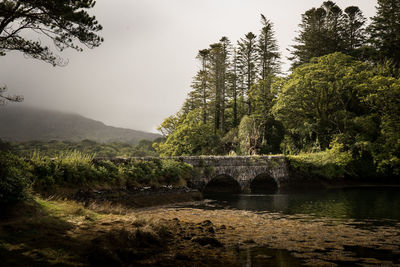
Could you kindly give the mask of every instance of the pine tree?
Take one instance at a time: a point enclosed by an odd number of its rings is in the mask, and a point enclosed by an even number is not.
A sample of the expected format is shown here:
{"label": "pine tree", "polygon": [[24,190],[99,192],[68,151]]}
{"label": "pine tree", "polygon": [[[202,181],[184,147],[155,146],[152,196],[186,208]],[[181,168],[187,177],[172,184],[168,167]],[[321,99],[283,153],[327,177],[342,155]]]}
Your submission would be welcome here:
{"label": "pine tree", "polygon": [[372,18],[372,22],[368,29],[370,36],[370,43],[373,45],[377,52],[377,61],[389,60],[393,61],[396,67],[400,66],[400,0],[378,0],[377,12],[376,16]]}
{"label": "pine tree", "polygon": [[227,71],[229,67],[229,57],[231,45],[230,40],[226,37],[222,37],[220,41],[221,45],[221,99],[221,123],[220,128],[223,134],[224,133],[226,132],[226,120],[225,116],[226,102],[226,98],[227,76]]}
{"label": "pine tree", "polygon": [[272,81],[280,69],[280,57],[279,48],[276,41],[272,23],[261,14],[261,18],[262,28],[258,40],[259,67],[260,75],[260,81],[256,84],[252,86],[250,97],[253,104],[253,114],[257,120],[257,122],[260,126],[260,136],[261,140],[260,144],[264,146],[269,142],[268,133],[272,132],[272,128],[274,119],[271,113],[273,95],[271,91],[271,87]]}
{"label": "pine tree", "polygon": [[238,82],[239,84],[238,64],[237,51],[235,47],[233,50],[233,55],[229,70],[228,75],[229,88],[230,96],[232,99],[232,114],[233,112],[232,125],[233,127],[237,127],[239,125],[238,102],[239,93],[239,89]]}
{"label": "pine tree", "polygon": [[208,49],[204,49],[199,51],[197,58],[201,61],[201,69],[197,75],[194,83],[191,87],[196,88],[201,91],[200,93],[202,100],[202,111],[203,123],[207,123],[207,100],[209,96],[209,91],[207,86],[208,74],[207,67],[207,63],[209,59],[210,50]]}
{"label": "pine tree", "polygon": [[295,39],[296,45],[293,46],[292,57],[289,59],[293,60],[292,67],[293,68],[308,62],[314,57],[318,57],[336,52],[340,52],[350,54],[356,54],[356,50],[363,44],[363,35],[364,37],[363,27],[365,20],[359,8],[352,6],[345,9],[345,12],[332,1],[325,1],[320,8],[313,8],[305,12],[302,16],[302,23],[299,25],[300,29],[299,34]]}
{"label": "pine tree", "polygon": [[219,43],[215,43],[210,45],[210,77],[211,77],[210,81],[212,84],[212,93],[214,113],[214,132],[215,134],[220,127],[221,120],[221,99],[222,89],[221,84],[222,70],[221,66],[222,64],[221,59],[222,61],[222,45]]}
{"label": "pine tree", "polygon": [[245,38],[241,38],[238,42],[238,63],[239,69],[241,73],[245,87],[245,94],[247,98],[248,110],[248,114],[251,114],[251,101],[249,97],[248,97],[251,87],[256,81],[257,69],[257,58],[258,60],[256,41],[256,36],[251,31],[245,35]]}
{"label": "pine tree", "polygon": [[350,55],[359,58],[359,50],[364,44],[366,38],[365,33],[364,24],[365,26],[366,19],[363,14],[359,7],[355,6],[349,6],[344,10],[343,29],[343,40],[344,52]]}
{"label": "pine tree", "polygon": [[273,23],[266,19],[266,18],[262,13],[261,16],[262,29],[258,39],[258,43],[257,45],[259,57],[259,61],[260,79],[265,81],[267,77],[272,74],[276,74],[279,70],[280,62],[279,63],[280,56],[279,49],[273,28]]}
{"label": "pine tree", "polygon": [[322,8],[312,8],[304,13],[302,16],[302,23],[298,26],[300,27],[299,34],[295,39],[296,45],[293,45],[294,50],[291,52],[293,56],[290,58],[293,62],[291,67],[294,68],[305,63],[309,62],[311,58],[321,56],[327,53],[326,48],[325,42],[327,33],[326,32],[325,22],[326,16],[326,11]]}

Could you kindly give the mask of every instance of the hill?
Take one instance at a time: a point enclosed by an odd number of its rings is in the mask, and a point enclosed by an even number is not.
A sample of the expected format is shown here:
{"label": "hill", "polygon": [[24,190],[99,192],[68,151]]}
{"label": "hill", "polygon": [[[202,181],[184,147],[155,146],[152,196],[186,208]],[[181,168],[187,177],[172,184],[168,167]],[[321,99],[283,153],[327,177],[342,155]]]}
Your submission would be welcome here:
{"label": "hill", "polygon": [[125,142],[134,144],[143,139],[153,140],[161,136],[160,135],[152,133],[116,127],[108,126],[101,122],[81,116],[81,115],[24,106],[21,105],[0,106],[0,138],[9,141],[25,141],[36,140],[40,141],[59,140],[65,140],[77,142],[86,139],[104,143],[111,142]]}

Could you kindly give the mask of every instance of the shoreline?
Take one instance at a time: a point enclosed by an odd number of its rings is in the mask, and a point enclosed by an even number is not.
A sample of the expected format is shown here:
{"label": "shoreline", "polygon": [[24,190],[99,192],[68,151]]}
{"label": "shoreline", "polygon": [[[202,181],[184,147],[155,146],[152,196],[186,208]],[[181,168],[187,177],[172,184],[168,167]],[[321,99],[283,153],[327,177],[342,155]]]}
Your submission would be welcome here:
{"label": "shoreline", "polygon": [[[47,200],[35,198],[29,207],[14,210],[17,214],[0,221],[0,255],[6,264],[21,263],[49,266],[57,262],[61,266],[79,265],[84,266],[98,265],[121,266],[224,266],[246,266],[249,262],[253,266],[335,266],[360,264],[371,266],[387,266],[399,264],[400,254],[400,221],[386,225],[375,225],[370,222],[347,218],[317,217],[305,214],[286,214],[278,212],[262,212],[246,210],[219,208],[209,209],[200,207],[201,202],[183,202],[137,208],[130,208],[107,202],[92,202],[85,206],[74,201],[58,200]],[[166,193],[156,194],[160,200]]]}

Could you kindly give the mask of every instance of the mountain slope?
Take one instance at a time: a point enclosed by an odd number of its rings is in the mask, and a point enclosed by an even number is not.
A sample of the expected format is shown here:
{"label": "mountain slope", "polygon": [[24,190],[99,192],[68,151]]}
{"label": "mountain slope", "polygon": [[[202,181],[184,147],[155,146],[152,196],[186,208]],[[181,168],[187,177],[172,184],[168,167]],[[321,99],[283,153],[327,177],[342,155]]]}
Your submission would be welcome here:
{"label": "mountain slope", "polygon": [[109,126],[105,125],[104,123],[75,114],[46,110],[38,108],[27,107],[22,105],[12,105],[8,106],[0,106],[0,138],[9,141],[22,141],[37,140],[41,141],[56,140],[80,141],[86,139],[88,139],[99,142],[111,142],[116,141],[123,142],[136,143],[140,140],[144,139],[153,140],[161,136],[160,135],[146,132]]}

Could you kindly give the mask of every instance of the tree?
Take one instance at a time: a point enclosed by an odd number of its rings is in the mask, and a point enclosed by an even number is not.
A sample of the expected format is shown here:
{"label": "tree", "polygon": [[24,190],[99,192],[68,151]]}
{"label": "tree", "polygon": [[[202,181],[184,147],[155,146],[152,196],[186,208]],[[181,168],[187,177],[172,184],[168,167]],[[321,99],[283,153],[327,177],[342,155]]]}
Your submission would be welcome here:
{"label": "tree", "polygon": [[[186,114],[185,114],[179,119],[180,123],[168,134],[166,140],[158,144],[154,143],[154,147],[158,153],[162,156],[196,155],[201,155],[214,154],[218,153],[219,143],[218,136],[214,135],[212,125],[203,123],[201,114],[199,110],[194,110]],[[169,120],[164,124],[170,125],[171,118],[166,120]]]}
{"label": "tree", "polygon": [[329,147],[334,135],[348,132],[352,118],[362,113],[357,95],[357,86],[362,83],[367,79],[365,72],[367,65],[341,53],[334,53],[323,57],[315,58],[309,63],[296,68],[283,87],[282,92],[278,99],[277,103],[274,107],[274,113],[278,119],[282,121],[293,143],[297,148],[290,150],[323,150]]}
{"label": "tree", "polygon": [[221,120],[220,129],[222,133],[225,133],[226,129],[226,120],[225,116],[226,104],[227,78],[227,71],[229,67],[229,61],[230,49],[231,45],[230,40],[226,37],[222,37],[220,41],[221,45],[221,99]]}
{"label": "tree", "polygon": [[372,154],[379,172],[389,175],[393,174],[400,175],[400,87],[400,80],[392,77],[384,76],[378,73],[377,75],[371,75],[370,78],[365,80],[365,83],[360,84],[360,97],[369,107],[368,113],[375,117],[378,122],[379,131],[376,139],[372,143],[370,142],[368,147]]}
{"label": "tree", "polygon": [[202,98],[202,109],[203,123],[207,123],[207,100],[209,96],[209,93],[207,85],[208,76],[207,67],[207,63],[209,59],[210,50],[208,49],[204,49],[199,51],[197,58],[201,61],[201,70],[198,74],[197,80],[200,84],[196,87],[201,90],[200,94]]}
{"label": "tree", "polygon": [[[238,66],[242,76],[245,87],[245,95],[248,96],[251,86],[255,83],[257,71],[256,72],[257,64],[256,66],[257,58],[256,36],[251,31],[245,35],[245,38],[241,38],[238,42],[238,48],[237,55],[239,64]],[[251,114],[251,102],[249,98],[247,99],[248,109],[248,114]]]}
{"label": "tree", "polygon": [[260,126],[257,122],[257,120],[253,117],[255,116],[249,116],[245,115],[242,119],[238,128],[238,138],[240,149],[240,154],[245,155],[256,155],[257,153],[257,148],[259,147],[260,133]]}
{"label": "tree", "polygon": [[16,102],[21,102],[23,101],[23,97],[18,95],[10,95],[6,94],[7,90],[7,87],[5,86],[1,87],[0,88],[0,105],[2,105],[6,103],[7,101]]}
{"label": "tree", "polygon": [[367,28],[370,35],[370,42],[374,47],[377,51],[377,60],[381,62],[388,60],[392,60],[396,67],[400,67],[400,1],[394,0],[378,0],[377,13],[372,19],[371,25]]}
{"label": "tree", "polygon": [[366,38],[365,33],[364,24],[365,26],[366,19],[363,14],[359,7],[355,6],[349,6],[344,10],[344,14],[343,25],[344,23],[343,32],[343,39],[344,51],[348,54],[352,56],[359,57],[359,50],[364,44]]}
{"label": "tree", "polygon": [[266,80],[269,75],[275,75],[279,70],[280,65],[279,63],[280,55],[279,50],[273,29],[273,23],[267,20],[265,16],[261,14],[261,19],[262,27],[260,35],[259,35],[257,47],[259,56],[258,55],[259,60],[260,80]]}
{"label": "tree", "polygon": [[361,11],[358,7],[354,6],[347,7],[344,13],[341,8],[331,1],[325,1],[320,8],[313,8],[305,12],[302,16],[302,23],[299,25],[300,29],[299,34],[295,39],[296,44],[293,48],[291,60],[293,60],[292,67],[293,69],[298,66],[309,62],[314,57],[318,57],[336,52],[340,52],[354,56],[360,56],[358,51],[361,47],[365,38],[363,27],[365,23],[365,19]]}
{"label": "tree", "polygon": [[326,11],[322,8],[312,8],[304,13],[302,16],[302,21],[300,25],[299,35],[294,40],[299,44],[293,45],[294,50],[290,52],[294,55],[290,58],[293,62],[292,65],[292,69],[302,64],[309,62],[311,58],[321,56],[328,53],[328,52],[324,43],[326,39],[326,32],[325,23]]}
{"label": "tree", "polygon": [[[56,48],[61,51],[67,48],[71,48],[82,52],[82,45],[91,48],[97,47],[103,42],[103,38],[95,34],[102,29],[95,17],[88,14],[86,10],[94,7],[96,2],[93,0],[43,0],[39,1],[27,0],[5,0],[0,2],[0,56],[4,56],[11,51],[18,51],[23,53],[27,56],[47,62],[54,66],[67,64],[61,57],[54,54],[46,44],[27,37],[29,33],[34,33],[46,37],[53,42]],[[4,100],[14,100],[13,98],[9,99],[0,93],[0,97]]]}
{"label": "tree", "polygon": [[233,51],[233,55],[231,65],[230,63],[230,68],[228,72],[228,80],[227,78],[229,85],[229,95],[232,100],[232,125],[233,127],[237,127],[239,123],[238,115],[238,99],[239,95],[238,88],[238,80],[239,76],[238,71],[238,63],[237,52],[236,47]]}
{"label": "tree", "polygon": [[222,57],[223,49],[221,43],[215,43],[210,45],[210,75],[212,86],[212,94],[213,98],[212,100],[214,111],[214,132],[215,134],[219,128],[220,130],[221,118],[221,112],[222,90],[222,64],[223,66]]}
{"label": "tree", "polygon": [[257,153],[280,153],[280,147],[279,147],[283,137],[283,126],[276,120],[274,115],[272,112],[272,108],[276,102],[279,91],[284,82],[284,78],[279,78],[275,76],[269,75],[265,80],[261,80],[252,86],[250,94],[250,97],[253,104],[253,109],[252,116],[259,127],[259,134],[260,140],[258,140],[256,149]]}
{"label": "tree", "polygon": [[280,55],[272,23],[261,14],[262,29],[258,39],[258,55],[259,63],[260,81],[252,86],[249,96],[253,106],[253,113],[260,127],[260,135],[261,141],[259,142],[261,147],[257,148],[260,153],[269,152],[279,150],[279,143],[278,145],[278,149],[271,147],[273,137],[276,129],[276,122],[271,112],[271,110],[275,96],[275,92],[272,92],[272,84],[277,80],[276,76],[280,69]]}

